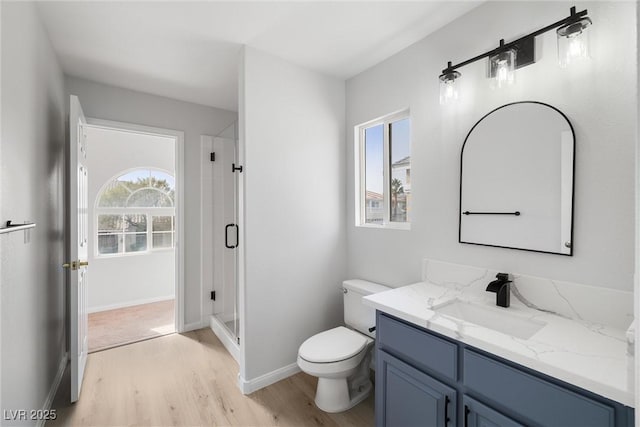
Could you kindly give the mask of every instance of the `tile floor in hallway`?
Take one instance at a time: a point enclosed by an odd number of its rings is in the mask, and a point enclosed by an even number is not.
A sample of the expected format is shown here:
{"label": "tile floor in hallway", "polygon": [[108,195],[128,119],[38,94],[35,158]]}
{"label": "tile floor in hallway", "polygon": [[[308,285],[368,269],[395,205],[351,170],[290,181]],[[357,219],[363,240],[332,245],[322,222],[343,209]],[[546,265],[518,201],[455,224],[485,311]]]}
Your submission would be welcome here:
{"label": "tile floor in hallway", "polygon": [[175,332],[174,305],[174,299],[104,311],[89,314],[89,333],[89,353],[120,345],[134,342]]}

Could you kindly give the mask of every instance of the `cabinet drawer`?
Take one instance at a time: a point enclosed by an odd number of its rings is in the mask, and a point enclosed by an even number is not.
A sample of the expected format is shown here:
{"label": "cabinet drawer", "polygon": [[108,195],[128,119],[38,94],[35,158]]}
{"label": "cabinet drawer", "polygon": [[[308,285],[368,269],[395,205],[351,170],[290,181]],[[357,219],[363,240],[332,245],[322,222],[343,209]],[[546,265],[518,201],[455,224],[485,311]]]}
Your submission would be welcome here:
{"label": "cabinet drawer", "polygon": [[376,334],[376,338],[379,348],[391,353],[417,367],[440,374],[453,380],[457,380],[457,345],[426,332],[393,319],[379,313]]}
{"label": "cabinet drawer", "polygon": [[588,398],[531,375],[469,350],[465,349],[463,355],[463,383],[470,389],[493,401],[497,405],[508,408],[510,412],[516,413],[536,424],[541,426],[582,427],[606,427],[615,425],[614,408]]}

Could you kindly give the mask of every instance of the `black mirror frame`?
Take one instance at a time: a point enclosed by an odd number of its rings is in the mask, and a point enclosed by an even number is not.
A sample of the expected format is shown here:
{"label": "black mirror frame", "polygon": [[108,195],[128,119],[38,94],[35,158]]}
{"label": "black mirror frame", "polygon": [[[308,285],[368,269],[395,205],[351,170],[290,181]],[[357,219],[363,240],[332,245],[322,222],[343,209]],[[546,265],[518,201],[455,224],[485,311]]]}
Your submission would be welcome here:
{"label": "black mirror frame", "polygon": [[[458,218],[459,222],[458,242],[462,244],[466,244],[491,247],[508,249],[512,249],[530,252],[567,256],[573,256],[575,244],[574,241],[575,193],[576,146],[576,140],[575,131],[571,122],[565,114],[557,108],[551,105],[537,101],[519,101],[506,104],[496,108],[486,114],[475,123],[467,134],[461,149],[460,160],[460,177],[459,200],[459,214]],[[571,229],[570,233],[571,239],[571,244],[569,253],[564,253],[514,247],[487,244],[463,241],[461,236],[462,208],[462,188],[463,168],[464,150],[468,140],[474,129],[486,118],[498,110],[517,104],[537,104],[545,106],[554,110],[560,114],[565,119],[569,126],[572,134],[573,146],[572,181],[571,222]],[[514,214],[518,215],[520,212]]]}

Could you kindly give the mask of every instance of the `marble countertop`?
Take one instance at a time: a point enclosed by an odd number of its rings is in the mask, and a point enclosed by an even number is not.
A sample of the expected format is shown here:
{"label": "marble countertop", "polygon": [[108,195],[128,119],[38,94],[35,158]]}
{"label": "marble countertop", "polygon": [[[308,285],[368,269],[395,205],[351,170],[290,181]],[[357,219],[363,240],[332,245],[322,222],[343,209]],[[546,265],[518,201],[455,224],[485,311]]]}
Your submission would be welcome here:
{"label": "marble countertop", "polygon": [[[446,287],[425,281],[364,297],[364,304],[414,324],[475,347],[631,407],[634,407],[633,376],[633,355],[628,353],[629,344],[627,336],[627,329],[571,318],[533,307],[525,300],[521,300],[512,292],[510,308],[495,307],[495,295],[486,292],[472,294],[458,288]],[[435,310],[455,300],[478,304],[497,310],[508,310],[508,314],[545,323],[543,327],[528,339],[523,339],[440,314]]]}

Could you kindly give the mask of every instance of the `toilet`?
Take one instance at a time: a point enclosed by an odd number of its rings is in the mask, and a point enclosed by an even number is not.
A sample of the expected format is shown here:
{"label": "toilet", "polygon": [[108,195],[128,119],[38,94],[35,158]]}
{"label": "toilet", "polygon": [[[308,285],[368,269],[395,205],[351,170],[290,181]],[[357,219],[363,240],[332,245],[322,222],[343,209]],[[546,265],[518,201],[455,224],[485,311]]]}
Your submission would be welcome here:
{"label": "toilet", "polygon": [[310,375],[319,377],[315,399],[316,406],[326,412],[341,412],[351,408],[366,398],[371,391],[370,367],[375,335],[373,328],[375,324],[375,310],[363,304],[362,299],[365,296],[392,289],[369,281],[355,280],[343,281],[344,317],[345,326],[341,326],[316,334],[303,342],[298,351],[297,363],[301,370]]}

